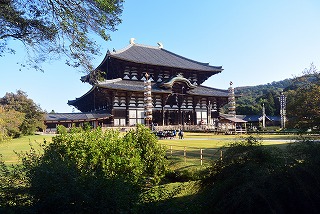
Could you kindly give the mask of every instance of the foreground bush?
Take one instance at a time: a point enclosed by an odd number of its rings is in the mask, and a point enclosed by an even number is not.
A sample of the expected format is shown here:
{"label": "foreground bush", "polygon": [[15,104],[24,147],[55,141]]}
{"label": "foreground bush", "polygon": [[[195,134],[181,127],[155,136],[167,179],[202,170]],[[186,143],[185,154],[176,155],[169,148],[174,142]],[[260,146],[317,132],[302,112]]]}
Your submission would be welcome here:
{"label": "foreground bush", "polygon": [[320,147],[319,143],[308,141],[303,141],[290,146],[285,152],[278,149],[261,146],[256,139],[250,137],[240,142],[231,144],[224,154],[223,160],[214,161],[210,169],[210,173],[202,184],[207,199],[204,205],[205,212],[220,213],[320,213],[320,187],[319,183],[320,179]]}
{"label": "foreground bush", "polygon": [[167,160],[165,159],[166,151],[165,147],[158,144],[158,140],[154,133],[150,132],[150,130],[146,128],[142,125],[137,125],[136,130],[132,130],[127,133],[124,137],[124,142],[134,145],[134,148],[138,151],[140,158],[143,163],[142,168],[142,173],[140,174],[140,178],[147,181],[153,183],[151,184],[156,184],[160,182],[161,178],[163,178],[167,170]]}
{"label": "foreground bush", "polygon": [[[121,137],[117,131],[108,131],[104,132],[100,129],[90,130],[84,130],[77,128],[66,133],[55,136],[52,143],[43,145],[44,153],[40,155],[34,150],[21,156],[23,165],[20,171],[21,178],[14,181],[16,182],[23,182],[23,186],[27,189],[25,195],[28,199],[30,206],[28,211],[42,213],[112,213],[131,212],[138,201],[140,193],[144,189],[147,180],[160,181],[160,178],[164,175],[166,167],[166,161],[164,155],[164,149],[154,141],[154,136],[149,130],[142,126],[139,126],[136,131],[129,132],[125,137]],[[3,170],[5,176],[9,178],[10,172]],[[13,200],[12,206],[16,206],[17,202]]]}

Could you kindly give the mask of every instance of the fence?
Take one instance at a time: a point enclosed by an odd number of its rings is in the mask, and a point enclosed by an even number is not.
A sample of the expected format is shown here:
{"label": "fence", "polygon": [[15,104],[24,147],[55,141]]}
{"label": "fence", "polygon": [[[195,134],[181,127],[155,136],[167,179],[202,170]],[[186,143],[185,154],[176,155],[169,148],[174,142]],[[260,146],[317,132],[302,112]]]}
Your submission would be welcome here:
{"label": "fence", "polygon": [[221,149],[205,149],[193,147],[180,146],[174,145],[176,146],[169,146],[169,147],[167,151],[167,155],[168,159],[170,158],[179,157],[177,158],[182,158],[185,163],[189,161],[193,161],[192,162],[203,166],[204,162],[208,163],[213,160],[222,159],[223,157],[223,150]]}

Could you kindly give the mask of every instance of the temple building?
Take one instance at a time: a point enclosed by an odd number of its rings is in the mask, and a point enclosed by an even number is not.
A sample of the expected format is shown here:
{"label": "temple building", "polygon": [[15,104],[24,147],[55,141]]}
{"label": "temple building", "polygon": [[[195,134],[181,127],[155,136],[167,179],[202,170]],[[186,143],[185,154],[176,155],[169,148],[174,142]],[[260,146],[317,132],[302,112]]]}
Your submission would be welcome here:
{"label": "temple building", "polygon": [[119,50],[108,51],[104,59],[98,67],[87,75],[81,78],[82,81],[92,85],[92,88],[86,93],[80,97],[73,100],[69,100],[68,104],[73,106],[83,113],[89,113],[102,112],[106,115],[110,115],[108,119],[99,120],[99,125],[104,126],[134,126],[137,124],[145,124],[145,107],[144,105],[146,97],[144,83],[147,77],[151,83],[152,111],[152,123],[159,126],[178,125],[193,125],[214,124],[219,117],[219,109],[224,105],[228,103],[228,90],[223,90],[205,86],[202,85],[208,78],[223,71],[222,66],[215,66],[189,59],[164,49],[162,44],[158,42],[158,46],[151,46],[136,44],[132,38],[129,45],[126,48]]}

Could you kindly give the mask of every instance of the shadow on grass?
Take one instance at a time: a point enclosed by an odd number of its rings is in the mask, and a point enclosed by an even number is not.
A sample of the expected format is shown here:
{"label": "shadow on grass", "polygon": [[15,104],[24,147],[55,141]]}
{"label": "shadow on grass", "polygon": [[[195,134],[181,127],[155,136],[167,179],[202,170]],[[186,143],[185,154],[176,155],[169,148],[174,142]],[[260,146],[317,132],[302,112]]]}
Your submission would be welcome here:
{"label": "shadow on grass", "polygon": [[[145,203],[138,207],[138,213],[179,213],[177,214],[182,213],[184,214],[189,213],[195,213],[193,214],[201,213],[205,213],[209,211],[205,211],[206,204],[203,202],[206,200],[207,194],[203,192],[195,192],[197,193],[182,196],[178,196],[171,198],[154,202]],[[193,191],[197,191],[197,188],[196,190]]]}

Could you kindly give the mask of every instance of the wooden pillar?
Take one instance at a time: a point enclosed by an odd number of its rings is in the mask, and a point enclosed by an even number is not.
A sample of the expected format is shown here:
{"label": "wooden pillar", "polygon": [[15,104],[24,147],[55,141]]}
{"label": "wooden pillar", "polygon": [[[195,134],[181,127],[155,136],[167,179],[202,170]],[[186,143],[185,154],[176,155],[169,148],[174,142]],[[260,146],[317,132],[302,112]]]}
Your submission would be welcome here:
{"label": "wooden pillar", "polygon": [[166,125],[165,118],[165,106],[169,96],[169,94],[165,94],[167,95],[161,95],[161,100],[162,114],[162,126]]}
{"label": "wooden pillar", "polygon": [[196,107],[200,99],[199,97],[195,96],[193,96],[193,101],[192,105],[193,109],[193,115],[192,113],[193,119],[192,118],[193,122],[192,124],[195,125],[197,125],[196,109]]}
{"label": "wooden pillar", "polygon": [[96,121],[93,121],[93,127],[96,128],[98,127],[98,120],[94,120]]}
{"label": "wooden pillar", "polygon": [[162,126],[164,126],[165,122],[165,115],[164,106],[162,106],[162,111],[161,109],[162,117]]}
{"label": "wooden pillar", "polygon": [[114,102],[116,94],[114,91],[111,91],[109,94],[110,105],[109,110],[110,108],[110,114],[112,115],[110,119],[110,123],[112,124],[110,124],[113,128],[114,124],[114,116],[113,118],[114,112]]}
{"label": "wooden pillar", "polygon": [[207,109],[207,125],[210,126],[211,124],[211,114],[212,106],[212,102],[208,97],[206,101]]}
{"label": "wooden pillar", "polygon": [[178,124],[183,125],[184,125],[183,117],[181,109],[182,106],[184,101],[184,96],[182,95],[177,95],[178,97],[178,104],[177,102],[178,110]]}
{"label": "wooden pillar", "polygon": [[129,107],[132,94],[132,92],[126,92],[126,99],[125,97],[126,105],[126,119],[125,117],[126,122],[126,126],[129,126]]}

